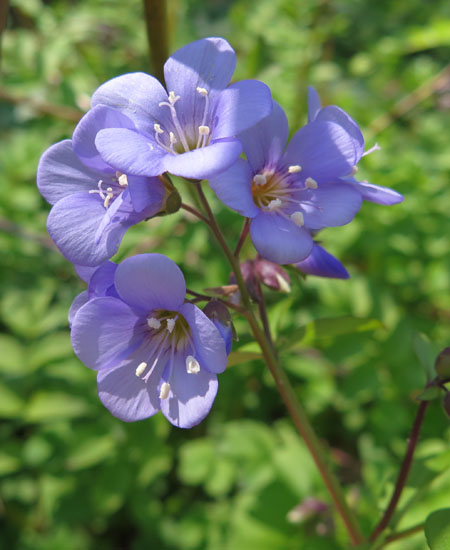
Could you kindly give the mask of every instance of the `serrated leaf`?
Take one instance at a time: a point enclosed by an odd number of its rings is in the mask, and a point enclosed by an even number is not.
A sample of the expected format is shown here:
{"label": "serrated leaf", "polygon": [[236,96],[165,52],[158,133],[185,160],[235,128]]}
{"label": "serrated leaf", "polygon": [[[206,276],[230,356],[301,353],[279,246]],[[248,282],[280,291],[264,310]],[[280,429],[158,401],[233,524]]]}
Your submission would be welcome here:
{"label": "serrated leaf", "polygon": [[438,510],[430,514],[426,520],[425,525],[425,534],[430,550],[450,550],[450,508]]}

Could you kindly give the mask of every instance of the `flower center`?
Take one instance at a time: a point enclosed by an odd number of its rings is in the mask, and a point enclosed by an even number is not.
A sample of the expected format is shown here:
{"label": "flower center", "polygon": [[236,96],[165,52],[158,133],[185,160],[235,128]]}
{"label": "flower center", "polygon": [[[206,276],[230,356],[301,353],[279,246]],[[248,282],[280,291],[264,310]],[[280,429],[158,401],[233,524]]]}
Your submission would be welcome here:
{"label": "flower center", "polygon": [[142,362],[138,365],[135,372],[136,376],[147,382],[157,366],[163,361],[169,365],[169,373],[166,380],[160,385],[160,399],[166,399],[170,396],[171,390],[170,380],[173,372],[175,354],[182,355],[184,359],[187,374],[197,374],[200,370],[200,364],[196,356],[196,351],[190,327],[183,315],[175,311],[160,309],[152,311],[146,321],[146,328],[148,332],[148,336],[151,346],[148,361]]}
{"label": "flower center", "polygon": [[103,180],[98,180],[97,189],[88,190],[90,194],[99,194],[103,202],[104,207],[107,209],[111,204],[125,189],[128,185],[127,176],[120,172],[116,172],[116,175],[111,180],[108,186]]}
{"label": "flower center", "polygon": [[252,195],[255,205],[265,212],[273,212],[293,222],[300,227],[304,225],[304,216],[302,210],[302,206],[309,203],[307,196],[301,197],[302,192],[308,190],[317,189],[318,186],[316,181],[309,177],[305,179],[303,184],[300,182],[297,175],[302,169],[300,165],[292,165],[282,171],[277,171],[273,169],[264,169],[253,177],[251,187]]}
{"label": "flower center", "polygon": [[154,136],[157,143],[167,152],[175,155],[209,145],[211,129],[207,124],[207,120],[209,112],[209,97],[208,92],[205,88],[197,87],[196,90],[199,95],[204,98],[204,106],[201,124],[194,128],[194,135],[189,135],[184,131],[182,126],[179,121],[175,105],[182,98],[170,90],[167,101],[159,103],[159,107],[165,107],[169,108],[173,127],[173,132],[163,128],[157,123],[154,124]]}

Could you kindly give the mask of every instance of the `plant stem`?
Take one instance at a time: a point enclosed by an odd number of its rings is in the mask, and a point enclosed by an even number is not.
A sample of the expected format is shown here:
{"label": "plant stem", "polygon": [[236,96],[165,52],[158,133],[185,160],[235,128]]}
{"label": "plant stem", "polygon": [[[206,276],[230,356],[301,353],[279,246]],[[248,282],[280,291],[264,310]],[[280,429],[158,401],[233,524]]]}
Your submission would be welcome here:
{"label": "plant stem", "polygon": [[424,530],[424,525],[423,523],[411,527],[402,531],[392,534],[386,537],[384,544],[386,545],[392,542],[394,542],[411,536]]}
{"label": "plant stem", "polygon": [[421,401],[412,427],[407,448],[391,499],[387,508],[383,516],[371,535],[369,540],[373,543],[377,538],[388,525],[394,513],[402,492],[407,480],[412,463],[414,452],[418,442],[420,432],[429,401]]}
{"label": "plant stem", "polygon": [[181,208],[191,213],[204,222],[209,225],[209,220],[202,214],[196,209],[188,204],[182,203]]}
{"label": "plant stem", "polygon": [[238,258],[243,245],[249,232],[250,223],[250,219],[246,218],[238,241],[236,247],[234,251],[234,255],[237,259]]}
{"label": "plant stem", "polygon": [[257,322],[252,309],[249,295],[240,269],[239,262],[229,247],[216,221],[213,213],[199,183],[196,184],[200,200],[209,219],[209,226],[216,237],[227,258],[234,273],[240,292],[245,311],[245,315],[249,322],[252,332],[260,347],[268,367],[274,379],[279,392],[299,433],[304,440],[335,505],[338,512],[342,519],[353,544],[357,545],[365,541],[361,532],[352,512],[348,506],[343,492],[337,479],[331,470],[321,444],[306,414],[297,399],[295,392],[282,368],[278,364],[269,341]]}
{"label": "plant stem", "polygon": [[258,283],[258,307],[260,315],[264,330],[264,333],[271,347],[273,355],[276,357],[276,352],[272,336],[269,322],[267,314],[265,299],[260,283]]}
{"label": "plant stem", "polygon": [[152,71],[154,76],[164,84],[164,74],[163,67],[168,55],[168,42],[167,7],[166,0],[144,0],[144,8],[150,54],[152,65]]}

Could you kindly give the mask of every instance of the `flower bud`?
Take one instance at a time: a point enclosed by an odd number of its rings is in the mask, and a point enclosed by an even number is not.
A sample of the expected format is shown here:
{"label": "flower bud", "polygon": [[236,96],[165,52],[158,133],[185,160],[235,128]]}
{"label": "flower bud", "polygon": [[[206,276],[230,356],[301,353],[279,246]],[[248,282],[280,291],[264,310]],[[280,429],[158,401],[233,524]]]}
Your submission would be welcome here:
{"label": "flower bud", "polygon": [[262,258],[257,258],[255,261],[255,273],[259,280],[265,285],[273,290],[285,293],[289,293],[291,289],[290,286],[290,278],[287,272],[279,265]]}
{"label": "flower bud", "polygon": [[447,347],[440,352],[436,359],[435,364],[435,370],[439,377],[444,380],[446,379],[450,379],[450,347]]}

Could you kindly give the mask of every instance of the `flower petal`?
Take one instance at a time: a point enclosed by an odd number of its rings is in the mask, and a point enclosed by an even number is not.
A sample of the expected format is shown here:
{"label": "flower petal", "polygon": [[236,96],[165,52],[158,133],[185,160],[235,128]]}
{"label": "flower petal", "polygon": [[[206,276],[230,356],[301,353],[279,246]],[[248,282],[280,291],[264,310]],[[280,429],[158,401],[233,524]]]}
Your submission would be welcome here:
{"label": "flower petal", "polygon": [[[161,406],[161,410],[168,420],[174,425],[181,428],[190,428],[201,422],[207,415],[211,408],[217,393],[218,387],[217,376],[202,368],[197,374],[187,374],[184,357],[179,355],[175,357],[170,383],[171,389],[167,398],[160,401]],[[163,374],[163,380],[168,382],[169,366]]]}
{"label": "flower petal", "polygon": [[91,102],[92,107],[99,105],[105,105],[117,110],[124,114],[132,120],[138,130],[149,135],[154,135],[154,123],[160,123],[163,127],[171,124],[168,110],[159,107],[159,103],[167,100],[167,93],[159,81],[154,77],[144,73],[138,72],[122,75],[112,79],[103,84],[94,92]]}
{"label": "flower petal", "polygon": [[50,204],[54,204],[59,200],[74,193],[85,191],[95,188],[96,184],[102,177],[102,173],[86,167],[74,153],[71,140],[65,140],[51,146],[42,156],[39,163],[37,174],[37,184],[40,192],[43,196]]}
{"label": "flower petal", "polygon": [[88,291],[83,291],[75,297],[70,307],[68,314],[68,318],[69,326],[71,326],[76,314],[81,307],[86,303],[87,303],[89,299],[89,295]]}
{"label": "flower petal", "polygon": [[347,279],[350,277],[343,264],[319,245],[315,243],[312,250],[311,254],[304,260],[295,264],[294,266],[305,273],[322,277],[343,279]]}
{"label": "flower petal", "polygon": [[310,253],[313,245],[313,241],[309,232],[303,227],[299,227],[293,222],[273,213],[260,212],[256,217],[252,219],[250,226],[250,234],[254,245],[257,251],[264,257],[279,264],[297,263],[307,257]]}
{"label": "flower petal", "polygon": [[304,216],[305,225],[309,228],[314,230],[323,228],[329,226],[340,226],[349,223],[354,217],[361,207],[362,201],[360,194],[351,185],[345,184],[332,184],[328,185],[324,185],[313,191],[308,191],[304,193],[305,197],[309,194],[309,198],[301,205],[300,209]]}
{"label": "flower petal", "polygon": [[273,109],[270,115],[265,118],[256,125],[239,135],[245,153],[254,173],[256,173],[266,167],[268,168],[276,166],[287,142],[289,130],[287,118],[283,109],[279,104],[273,101]]}
{"label": "flower petal", "polygon": [[199,180],[203,179],[207,179],[225,170],[235,162],[241,153],[242,147],[239,140],[230,138],[230,139],[216,141],[205,147],[196,149],[188,152],[177,155],[171,155],[167,154],[164,161],[165,170],[175,175]]}
{"label": "flower petal", "polygon": [[[137,421],[150,417],[160,410],[160,405],[158,385],[165,363],[155,368],[150,380],[146,383],[143,379],[136,376],[136,369],[140,363],[148,360],[148,352],[146,348],[138,350],[128,359],[116,368],[100,370],[97,376],[99,398],[105,407],[116,417],[127,422]],[[149,383],[154,380],[157,383]]]}
{"label": "flower petal", "polygon": [[129,190],[133,207],[136,212],[141,212],[150,206],[158,206],[160,210],[162,208],[165,195],[165,189],[163,183],[156,177],[146,178],[142,176],[128,176],[128,190]]}
{"label": "flower petal", "polygon": [[217,125],[213,127],[212,135],[213,139],[235,136],[252,127],[266,117],[272,112],[273,105],[270,90],[265,84],[256,80],[244,80],[232,84],[221,93],[218,99],[216,114]]}
{"label": "flower petal", "polygon": [[293,136],[281,161],[286,168],[290,165],[298,165],[302,167],[301,176],[305,178],[311,177],[319,183],[328,183],[340,176],[346,176],[352,171],[356,157],[354,141],[347,131],[334,122],[316,120],[303,127]]}
{"label": "flower petal", "polygon": [[186,303],[179,310],[188,323],[191,330],[196,353],[196,357],[200,363],[200,367],[214,373],[220,373],[225,370],[227,362],[227,357],[225,341],[212,321],[197,307],[194,304]]}
{"label": "flower petal", "polygon": [[101,157],[95,145],[95,139],[98,132],[103,129],[110,128],[125,128],[136,131],[136,127],[130,119],[119,111],[103,105],[100,105],[95,107],[83,116],[74,131],[72,140],[74,152],[82,161],[87,166],[98,171],[109,172],[114,172],[114,165],[107,164]]}
{"label": "flower petal", "polygon": [[126,220],[119,217],[117,221],[106,226],[99,238],[97,238],[98,229],[107,213],[99,196],[86,193],[77,193],[62,199],[55,204],[49,214],[47,222],[47,228],[51,237],[63,255],[70,261],[76,264],[91,266],[100,264],[113,256],[118,250],[122,237],[129,225]]}
{"label": "flower petal", "polygon": [[115,277],[115,284],[117,292],[124,301],[131,306],[146,312],[161,308],[176,311],[182,306],[186,292],[185,280],[182,272],[175,262],[163,255],[154,253],[137,255],[126,259],[118,266]]}
{"label": "flower petal", "polygon": [[365,143],[364,138],[357,123],[344,111],[338,107],[333,105],[331,105],[323,108],[317,113],[316,120],[333,122],[345,129],[352,139],[355,153],[354,162],[354,166],[358,163],[364,152]]}
{"label": "flower petal", "polygon": [[156,144],[154,140],[144,136],[135,131],[125,128],[101,129],[97,134],[95,140],[95,145],[104,161],[118,170],[128,175],[155,176],[162,174],[165,170],[164,165],[164,158],[169,155]]}
{"label": "flower petal", "polygon": [[308,123],[314,121],[318,114],[321,109],[321,103],[320,98],[317,92],[314,87],[310,86],[308,88]]}
{"label": "flower petal", "polygon": [[259,210],[254,203],[251,191],[251,183],[253,175],[248,162],[242,159],[238,159],[232,166],[225,171],[211,178],[209,184],[219,199],[228,207],[236,211],[243,216],[250,217],[256,216]]}
{"label": "flower petal", "polygon": [[116,263],[110,261],[106,261],[98,267],[89,280],[89,298],[108,296],[119,297],[114,286],[114,282],[115,272],[118,266]]}
{"label": "flower petal", "polygon": [[197,87],[206,89],[208,93],[209,110],[213,109],[217,97],[228,84],[233,74],[236,63],[236,57],[233,49],[224,39],[211,37],[202,39],[186,45],[175,52],[166,62],[164,66],[164,72],[167,89],[174,92],[180,99],[177,108],[183,126],[190,123],[197,127],[202,124],[203,113],[205,108],[205,98],[197,92]]}
{"label": "flower petal", "polygon": [[131,355],[140,344],[143,339],[143,333],[139,326],[140,320],[127,304],[118,299],[111,297],[100,297],[91,300],[79,309],[74,319],[71,332],[72,346],[79,359],[88,367],[95,370],[117,366],[125,359]]}
{"label": "flower petal", "polygon": [[404,198],[401,194],[387,187],[377,185],[366,182],[360,182],[356,180],[351,180],[353,185],[362,195],[363,199],[371,202],[386,205],[394,205],[402,202]]}

